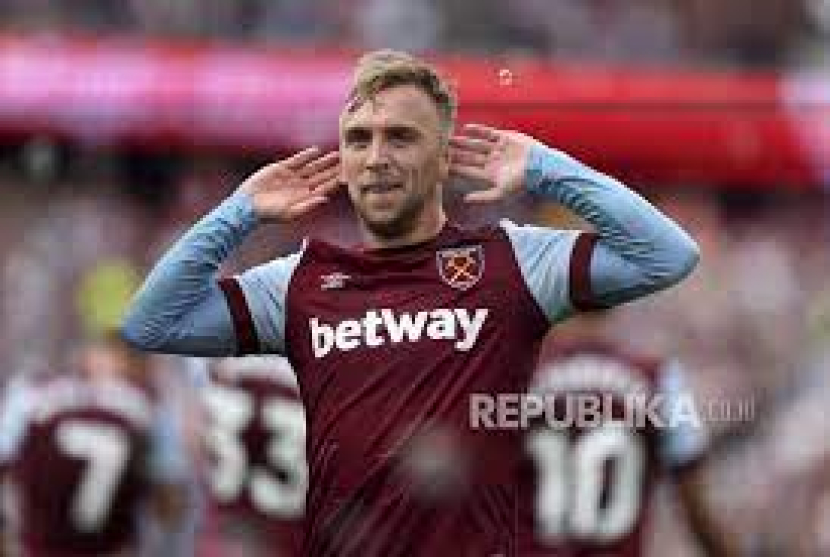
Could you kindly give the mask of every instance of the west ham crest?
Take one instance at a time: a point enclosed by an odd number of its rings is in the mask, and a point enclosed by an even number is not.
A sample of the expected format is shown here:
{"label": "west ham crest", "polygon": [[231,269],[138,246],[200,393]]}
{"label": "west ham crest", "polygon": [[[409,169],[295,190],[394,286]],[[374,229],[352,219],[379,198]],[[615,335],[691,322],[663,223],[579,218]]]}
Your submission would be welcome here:
{"label": "west ham crest", "polygon": [[483,275],[484,265],[484,257],[482,245],[442,249],[436,253],[437,263],[439,273],[444,282],[456,289],[465,290],[475,285]]}

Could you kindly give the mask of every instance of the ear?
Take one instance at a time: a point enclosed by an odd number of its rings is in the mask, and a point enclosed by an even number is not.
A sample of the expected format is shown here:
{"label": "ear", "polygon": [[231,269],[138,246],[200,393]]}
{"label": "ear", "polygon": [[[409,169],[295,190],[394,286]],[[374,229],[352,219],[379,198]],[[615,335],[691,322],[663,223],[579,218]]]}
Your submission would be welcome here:
{"label": "ear", "polygon": [[340,114],[338,118],[338,144],[342,150],[344,129],[349,115],[345,109]]}
{"label": "ear", "polygon": [[449,143],[448,139],[442,138],[440,146],[439,163],[439,174],[441,182],[445,182],[449,179],[450,173],[451,160]]}

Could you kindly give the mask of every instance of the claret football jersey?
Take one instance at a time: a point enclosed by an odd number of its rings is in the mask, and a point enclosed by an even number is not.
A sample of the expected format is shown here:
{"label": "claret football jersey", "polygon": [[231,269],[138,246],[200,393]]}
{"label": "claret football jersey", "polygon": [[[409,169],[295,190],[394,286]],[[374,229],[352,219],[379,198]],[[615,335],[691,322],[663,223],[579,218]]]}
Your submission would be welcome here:
{"label": "claret football jersey", "polygon": [[22,383],[8,392],[0,421],[0,458],[10,463],[9,472],[16,496],[14,508],[23,555],[38,557],[45,556],[112,555],[119,551],[135,550],[139,543],[141,512],[153,483],[179,481],[185,473],[185,461],[180,447],[169,441],[168,424],[162,424],[153,403],[144,391],[120,380],[90,381],[76,375],[66,374],[35,381],[30,385]]}
{"label": "claret football jersey", "polygon": [[504,221],[500,226],[468,230],[449,223],[432,241],[403,248],[372,250],[346,249],[316,240],[307,241],[302,250],[221,282],[233,316],[240,353],[271,352],[286,354],[295,369],[307,417],[309,489],[306,505],[306,552],[311,555],[515,555],[518,509],[515,474],[522,454],[519,430],[474,427],[471,401],[525,390],[534,367],[541,341],[551,325],[590,301],[587,277],[594,235],[519,226]]}

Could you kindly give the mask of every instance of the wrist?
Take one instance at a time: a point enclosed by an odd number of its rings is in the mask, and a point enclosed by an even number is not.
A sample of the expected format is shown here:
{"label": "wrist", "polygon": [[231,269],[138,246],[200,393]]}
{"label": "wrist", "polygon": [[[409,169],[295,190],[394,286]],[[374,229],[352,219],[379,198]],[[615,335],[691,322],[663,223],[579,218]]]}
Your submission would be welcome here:
{"label": "wrist", "polygon": [[557,166],[558,164],[557,155],[561,153],[542,144],[538,143],[531,146],[528,155],[528,160],[525,172],[525,187],[528,192],[534,194],[544,194],[558,178]]}
{"label": "wrist", "polygon": [[255,209],[253,198],[249,193],[242,191],[237,191],[225,200],[220,207],[220,212],[244,232],[254,229],[260,221]]}
{"label": "wrist", "polygon": [[572,179],[590,179],[591,169],[561,150],[555,149],[539,143],[530,148],[525,175],[525,187],[529,193],[556,198],[562,183]]}

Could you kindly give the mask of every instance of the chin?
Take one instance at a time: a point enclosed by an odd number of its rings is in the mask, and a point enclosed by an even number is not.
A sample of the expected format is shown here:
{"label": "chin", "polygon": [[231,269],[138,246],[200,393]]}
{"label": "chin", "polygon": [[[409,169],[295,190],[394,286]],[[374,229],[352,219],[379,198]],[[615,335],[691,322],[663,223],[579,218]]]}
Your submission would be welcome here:
{"label": "chin", "polygon": [[388,219],[364,219],[363,224],[368,231],[377,237],[386,238],[395,238],[404,235],[411,227],[407,226],[408,223],[403,222],[397,218],[390,218]]}
{"label": "chin", "polygon": [[371,210],[367,207],[360,207],[356,206],[358,217],[366,231],[379,238],[388,239],[395,239],[406,235],[416,228],[424,205],[417,203],[406,203],[395,207],[386,207],[387,210]]}

